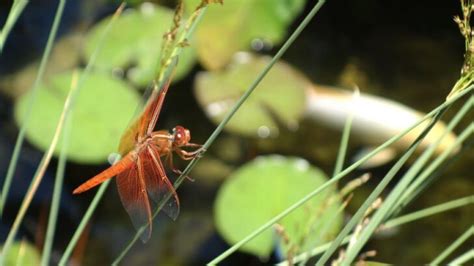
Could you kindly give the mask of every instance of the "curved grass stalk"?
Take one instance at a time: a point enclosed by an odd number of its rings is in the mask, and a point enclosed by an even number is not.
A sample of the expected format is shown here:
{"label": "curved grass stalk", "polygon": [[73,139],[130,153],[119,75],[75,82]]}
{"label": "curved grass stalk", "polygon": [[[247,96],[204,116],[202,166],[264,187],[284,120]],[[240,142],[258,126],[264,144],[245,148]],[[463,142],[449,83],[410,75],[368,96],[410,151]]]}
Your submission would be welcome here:
{"label": "curved grass stalk", "polygon": [[[470,237],[474,236],[474,226],[472,226],[467,230],[459,237],[452,243],[442,252],[431,262],[430,261],[430,265],[438,265],[444,260],[457,248],[463,243]],[[453,263],[453,264],[449,263],[448,265],[462,265],[457,263]],[[471,251],[472,253],[472,248]]]}
{"label": "curved grass stalk", "polygon": [[80,222],[73,236],[67,246],[65,251],[62,256],[58,265],[64,266],[68,264],[67,263],[81,235],[95,210],[103,195],[111,181],[110,179],[101,184],[97,192]]}
{"label": "curved grass stalk", "polygon": [[[390,217],[395,212],[400,210],[411,202],[415,198],[417,194],[421,192],[418,188],[421,187],[424,182],[426,182],[430,175],[451,155],[449,152],[445,151],[438,156],[437,156],[423,172],[421,172],[414,182],[406,189],[398,200],[394,208],[390,212]],[[471,95],[468,101],[460,110],[452,120],[456,122],[461,120],[474,105],[474,96]],[[449,132],[446,130],[444,136]],[[451,126],[454,128],[455,124]]]}
{"label": "curved grass stalk", "polygon": [[[470,250],[459,256],[448,263],[446,264],[449,265],[465,265],[465,263],[473,259],[474,259],[474,249],[470,249]],[[472,232],[471,233],[472,235]]]}
{"label": "curved grass stalk", "polygon": [[458,208],[468,205],[474,204],[474,195],[461,198],[440,204],[430,207],[408,214],[392,219],[383,224],[382,230],[384,229],[396,227],[416,220],[447,211]]}
{"label": "curved grass stalk", "polygon": [[[65,251],[62,256],[60,261],[60,265],[65,265],[71,254],[84,229],[98,204],[102,196],[109,184],[111,180],[108,180],[101,185],[98,191],[94,197],[88,209],[82,219],[71,240],[68,244]],[[83,83],[88,75],[102,47],[103,41],[113,25],[116,20],[121,14],[125,7],[125,3],[122,3],[117,9],[109,23],[107,25],[100,37],[99,44],[95,49],[90,58],[76,87],[81,87]]]}
{"label": "curved grass stalk", "polygon": [[[435,117],[425,129],[417,140],[396,164],[390,170],[380,183],[369,196],[367,199],[348,223],[343,229],[333,242],[331,246],[318,261],[316,265],[324,265],[336,250],[339,246],[344,238],[354,227],[362,217],[365,211],[371,203],[381,192],[403,164],[413,152],[413,147],[418,145],[424,136],[439,118],[444,110],[451,105],[447,105],[443,104],[439,107],[444,106],[435,113]],[[414,176],[418,173],[421,168],[427,161],[434,151],[437,145],[445,134],[453,128],[459,121],[454,121],[454,119],[448,126],[444,134],[430,147],[423,154],[404,176],[396,188],[401,187],[403,180],[412,180]],[[388,198],[383,204],[381,208],[387,205]],[[346,259],[343,263],[347,263],[347,256]],[[374,216],[381,210],[379,209]],[[360,247],[357,244],[355,248]],[[452,146],[453,149],[457,146]],[[349,249],[353,251],[353,248]]]}
{"label": "curved grass stalk", "polygon": [[57,125],[56,130],[48,150],[43,157],[31,182],[27,192],[19,210],[17,214],[13,224],[9,232],[2,251],[2,255],[0,257],[0,265],[3,265],[5,257],[12,244],[20,225],[33,198],[41,182],[48,165],[53,155],[54,150],[56,146],[64,124],[64,122],[69,113],[72,103],[73,99],[76,94],[76,88],[78,87],[73,87],[69,92],[64,105],[62,113]]}
{"label": "curved grass stalk", "polygon": [[51,52],[63,12],[66,0],[60,0],[58,6],[53,23],[50,33],[48,37],[47,44],[41,60],[37,75],[31,90],[32,91],[28,106],[25,115],[25,119],[21,126],[13,151],[4,182],[0,199],[0,218],[2,215],[9,191],[19,156],[31,115],[32,109],[37,97],[39,86],[42,81],[46,69],[46,65],[50,57]]}
{"label": "curved grass stalk", "polygon": [[[29,107],[26,113],[25,120],[21,127],[19,135],[16,142],[14,150],[5,179],[0,202],[0,216],[1,216],[12,180],[14,172],[17,162],[30,116],[38,91],[39,85],[44,75],[46,63],[48,62],[52,48],[63,12],[65,4],[65,0],[61,0],[58,5],[52,28],[49,35],[46,48],[41,61],[37,76],[32,89],[32,94]],[[65,102],[64,108],[53,139],[50,147],[46,154],[43,157],[31,182],[27,192],[4,244],[2,252],[0,255],[0,265],[3,265],[5,258],[5,254],[8,254],[19,227],[24,216],[43,177],[57,142],[58,136],[61,130],[63,122],[67,114],[67,111],[71,103],[70,96],[73,91],[71,90]]]}
{"label": "curved grass stalk", "polygon": [[[165,45],[162,50],[162,53],[165,53],[167,49],[166,45],[173,45],[173,48],[169,55],[166,59],[162,60],[161,70],[158,73],[156,85],[158,85],[153,89],[162,89],[164,84],[171,72],[173,67],[170,67],[174,58],[178,58],[187,41],[191,36],[193,34],[196,27],[204,15],[207,9],[208,3],[206,3],[206,0],[203,0],[196,8],[186,22],[184,29],[178,40],[173,44],[168,41],[170,40],[165,40]],[[175,19],[175,23],[173,27],[179,28],[178,21],[179,17]],[[176,11],[177,12],[181,11],[178,9],[182,9],[182,2]],[[178,13],[174,16],[181,16]],[[162,54],[162,56],[167,56],[164,54]]]}
{"label": "curved grass stalk", "polygon": [[[56,174],[55,179],[53,194],[50,210],[47,227],[46,236],[43,248],[41,263],[42,266],[48,266],[52,249],[56,227],[57,218],[59,209],[61,194],[62,189],[67,157],[67,152],[69,141],[71,127],[72,113],[71,116],[67,117],[65,122],[64,131],[62,135],[62,147],[60,153]],[[75,87],[77,87],[77,76],[78,72],[74,72],[71,84],[71,91]]]}
{"label": "curved grass stalk", "polygon": [[[338,153],[337,154],[336,162],[334,170],[333,175],[334,176],[340,173],[343,168],[344,160],[348,145],[350,133],[352,126],[353,119],[354,115],[354,109],[357,105],[354,103],[352,107],[352,109],[347,118],[344,126],[340,144]],[[359,90],[356,86],[356,89],[354,90],[353,97],[356,102],[358,98],[359,100],[360,94]]]}
{"label": "curved grass stalk", "polygon": [[[343,169],[344,161],[347,150],[353,119],[355,110],[352,107],[352,109],[347,118],[345,122],[338,151],[337,155],[336,162],[333,173],[333,177],[340,173]],[[332,223],[330,221],[334,220],[336,216],[343,212],[349,202],[347,201],[340,206],[336,212],[332,215],[333,217],[326,222],[320,231],[320,235],[324,236],[329,229]],[[358,88],[356,87],[353,94],[354,99],[356,100],[360,97],[360,93]],[[297,261],[302,265],[305,265],[310,257],[307,257],[301,261]],[[298,262],[293,261],[294,264]],[[314,243],[313,246],[318,243]],[[353,107],[356,106],[354,103]]]}
{"label": "curved grass stalk", "polygon": [[[224,118],[208,139],[203,145],[203,149],[207,150],[240,107],[246,100],[273,66],[277,62],[290,46],[323,5],[326,0],[319,0],[315,6],[292,34],[283,45],[267,66],[265,67],[255,80],[241,97],[230,111]],[[117,265],[131,248],[138,239],[140,235],[146,227],[148,225],[143,225],[136,233],[129,243],[114,261],[112,265]],[[180,176],[174,183],[175,190],[177,189],[185,179],[187,175],[198,161],[200,157],[197,157],[190,162]],[[166,202],[171,196],[169,193],[158,205],[158,206],[153,216],[154,218],[162,208]]]}
{"label": "curved grass stalk", "polygon": [[[416,123],[409,127],[398,135],[394,136],[382,144],[362,158],[345,169],[331,179],[302,198],[302,199],[290,206],[285,210],[280,213],[255,230],[246,237],[234,245],[210,262],[209,264],[217,264],[248,242],[280,220],[302,205],[313,197],[351,172],[378,153],[397,141],[413,129],[429,118],[433,116],[441,110],[452,104],[466,94],[473,90],[474,86],[472,86],[461,92],[449,100],[443,103],[422,118]],[[192,165],[192,161],[188,166]]]}
{"label": "curved grass stalk", "polygon": [[[69,258],[70,257],[75,246],[87,224],[95,210],[111,180],[108,180],[102,184],[93,199],[74,234],[71,240],[68,244],[65,251],[62,256],[59,265],[66,265]],[[162,83],[164,83],[165,78],[169,75],[172,70],[173,63],[173,59],[178,57],[182,49],[182,47],[178,45],[172,50],[170,57],[166,60],[165,65],[163,69],[159,74],[156,88],[163,88]],[[186,31],[181,35],[180,42],[186,40],[194,30],[196,25],[200,20],[208,6],[204,5],[199,7],[194,15],[189,19],[186,25]],[[111,25],[113,18],[104,32],[102,39],[105,37],[105,33]],[[153,217],[154,218],[159,211],[156,211]],[[97,51],[97,50],[93,53],[93,58]],[[162,205],[157,209],[160,210],[163,205]],[[115,17],[117,15],[117,11],[114,16]],[[93,61],[91,59],[89,62]]]}
{"label": "curved grass stalk", "polygon": [[12,6],[2,30],[0,32],[0,55],[2,52],[5,44],[9,34],[11,30],[17,21],[19,17],[28,3],[28,0],[15,0],[12,5]]}
{"label": "curved grass stalk", "polygon": [[[313,226],[315,227],[313,228],[321,228],[318,233],[321,238],[322,238],[328,234],[330,229],[333,224],[333,222],[336,218],[337,216],[342,215],[344,211],[349,203],[352,197],[350,195],[338,208],[333,214],[330,215],[332,216],[323,223],[319,222]],[[307,262],[310,258],[311,257],[307,256],[302,259],[303,260],[295,261],[295,257],[293,257],[291,265],[298,263],[303,266],[307,264]],[[320,239],[319,241],[314,243],[310,243],[311,246],[315,246],[320,243]],[[314,232],[309,232],[306,235],[315,233],[313,229],[312,231]],[[287,262],[289,262],[288,259]]]}
{"label": "curved grass stalk", "polygon": [[[358,239],[357,243],[351,248],[347,250],[346,256],[341,265],[350,265],[373,233],[376,229],[388,215],[390,210],[392,210],[395,205],[397,200],[416,176],[419,171],[429,159],[444,135],[436,141],[436,145],[433,145],[426,150],[402,178],[391,192],[382,205],[375,213]],[[474,130],[474,124],[470,124],[458,137],[455,144],[450,146],[445,152],[448,154],[452,152],[455,148],[472,134]],[[451,130],[460,120],[459,116],[458,119],[453,119],[449,124],[446,131]],[[469,104],[469,100],[468,102],[465,104]]]}
{"label": "curved grass stalk", "polygon": [[437,113],[435,117],[431,120],[429,125],[424,129],[422,134],[417,139],[403,155],[395,164],[384,177],[380,183],[376,187],[350,220],[344,227],[330,246],[316,264],[317,266],[325,265],[327,261],[341,244],[343,240],[353,229],[365,215],[366,211],[379,196],[393,178],[398,172],[408,159],[414,152],[423,139],[423,138],[434,125],[437,121],[439,117],[439,113]]}
{"label": "curved grass stalk", "polygon": [[[384,230],[394,228],[405,224],[437,214],[468,205],[474,204],[474,195],[469,196],[461,198],[440,204],[433,206],[420,210],[395,218],[391,219],[381,226],[380,230]],[[307,259],[313,257],[322,253],[329,248],[332,242],[330,242],[319,246],[315,248],[310,251],[302,253],[298,255],[293,258],[293,263],[298,263]],[[353,235],[347,235],[342,242],[342,244],[346,244]],[[288,261],[284,261],[277,264],[279,266],[284,266],[289,265]]]}

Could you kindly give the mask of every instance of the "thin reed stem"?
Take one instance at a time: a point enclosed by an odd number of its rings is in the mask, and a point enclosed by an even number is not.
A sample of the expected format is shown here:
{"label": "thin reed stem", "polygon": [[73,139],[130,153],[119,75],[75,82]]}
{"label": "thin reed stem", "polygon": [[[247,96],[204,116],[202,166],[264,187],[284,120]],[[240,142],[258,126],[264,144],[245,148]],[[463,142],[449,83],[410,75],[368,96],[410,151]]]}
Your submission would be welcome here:
{"label": "thin reed stem", "polygon": [[[474,226],[471,225],[469,229],[467,230],[459,237],[452,243],[442,252],[429,264],[432,265],[438,265],[450,255],[452,254],[455,249],[456,249],[469,238],[473,236],[474,234]],[[451,265],[461,265],[459,264],[448,264]]]}
{"label": "thin reed stem", "polygon": [[[281,57],[291,45],[325,2],[325,0],[319,0],[315,6],[305,18],[302,22],[287,40],[265,68],[261,72],[256,79],[250,86],[224,118],[208,139],[203,146],[203,150],[207,150],[240,107],[246,100],[273,66]],[[143,225],[136,233],[129,243],[114,261],[113,264],[116,265],[120,262],[139,238],[139,236],[148,225]],[[198,157],[190,162],[177,180],[175,181],[174,186],[176,190],[185,179],[187,175],[200,158]],[[172,196],[169,193],[158,205],[158,206],[153,216],[154,218],[162,208],[166,202]]]}
{"label": "thin reed stem", "polygon": [[[91,217],[110,182],[110,179],[101,185],[98,191],[91,202],[86,212],[82,218],[72,238],[68,244],[65,251],[62,256],[60,261],[60,265],[65,265],[70,256],[82,233],[87,224]],[[100,37],[99,44],[95,49],[90,58],[82,74],[76,87],[81,87],[83,83],[86,79],[103,45],[105,39],[117,18],[121,15],[122,12],[125,7],[125,3],[122,3],[119,7],[115,12],[112,18],[107,25]]]}
{"label": "thin reed stem", "polygon": [[[61,0],[58,4],[58,6],[50,33],[48,38],[47,43],[34,84],[32,90],[32,94],[29,105],[25,115],[25,119],[22,125],[15,145],[14,150],[7,172],[2,190],[2,194],[0,200],[0,217],[2,214],[11,184],[25,134],[32,110],[32,108],[37,96],[39,85],[41,82],[45,71],[45,67],[49,59],[52,48],[62,16],[65,4],[65,0]],[[0,256],[0,265],[4,264],[5,256],[10,249],[19,227],[38,187],[43,177],[56,145],[58,136],[61,130],[63,122],[69,108],[71,91],[66,101],[56,131],[49,149],[43,157],[32,180],[11,228],[4,244],[2,252]]]}
{"label": "thin reed stem", "polygon": [[[460,117],[456,117],[459,119],[452,119],[448,125],[443,135],[421,155],[405,174],[388,196],[380,208],[374,214],[358,239],[356,244],[351,248],[347,250],[346,256],[341,265],[347,265],[351,264],[370,237],[376,229],[384,220],[395,205],[397,200],[415,178],[423,166],[427,163],[434,152],[436,147],[447,133],[453,129],[456,124],[460,121]],[[468,137],[472,133],[473,123],[459,136],[457,141],[460,141]],[[441,112],[435,118],[435,122],[439,118],[442,112]],[[455,148],[452,144],[450,152]],[[466,104],[470,104],[468,100]]]}
{"label": "thin reed stem", "polygon": [[0,256],[0,265],[3,265],[4,259],[5,259],[3,255],[8,253],[8,251],[12,244],[20,225],[33,198],[40,184],[52,157],[64,124],[64,122],[70,110],[72,99],[74,96],[76,91],[75,87],[70,90],[65,102],[63,110],[60,118],[58,122],[56,130],[50,145],[47,151],[43,157],[31,182],[27,192],[18,212],[16,216],[13,224],[9,232],[3,248],[2,256]]}
{"label": "thin reed stem", "polygon": [[355,111],[354,108],[358,105],[355,103],[360,97],[360,93],[358,88],[357,87],[353,94],[353,102],[351,110],[345,122],[342,135],[338,153],[337,154],[336,162],[335,167],[333,172],[333,176],[338,175],[336,174],[340,173],[343,168],[345,156],[347,151],[350,133],[352,127],[352,123]]}
{"label": "thin reed stem", "polygon": [[[381,226],[381,231],[397,227],[421,219],[434,215],[465,206],[470,205],[474,203],[474,195],[469,196],[461,198],[440,204],[433,206],[391,219]],[[329,242],[312,249],[311,251],[305,252],[298,255],[293,258],[293,262],[296,263],[306,260],[311,257],[313,257],[322,253],[329,248],[332,242]],[[347,235],[342,242],[342,244],[346,244],[353,235]],[[284,261],[277,264],[279,266],[284,266],[288,265],[288,261]]]}
{"label": "thin reed stem", "polygon": [[[41,265],[44,266],[50,265],[49,264],[50,257],[53,244],[56,227],[63,184],[65,168],[66,168],[67,157],[67,153],[71,128],[72,115],[66,118],[64,129],[62,136],[62,144],[56,173],[52,200],[49,215],[45,241],[44,243],[41,261]],[[73,78],[71,84],[71,89],[77,85],[77,72],[74,72]]]}
{"label": "thin reed stem", "polygon": [[24,141],[26,131],[28,127],[31,116],[32,108],[37,98],[39,87],[42,81],[46,69],[46,65],[49,60],[51,52],[57,32],[62,16],[66,0],[60,0],[58,6],[53,23],[47,42],[46,47],[41,60],[37,75],[31,90],[31,95],[25,115],[13,151],[4,182],[0,199],[0,218],[2,215],[3,211],[8,195],[20,153],[22,145]]}
{"label": "thin reed stem", "polygon": [[24,9],[28,3],[28,0],[15,0],[13,3],[5,23],[2,30],[0,32],[0,55],[3,51],[3,49],[9,34],[15,24],[22,13]]}

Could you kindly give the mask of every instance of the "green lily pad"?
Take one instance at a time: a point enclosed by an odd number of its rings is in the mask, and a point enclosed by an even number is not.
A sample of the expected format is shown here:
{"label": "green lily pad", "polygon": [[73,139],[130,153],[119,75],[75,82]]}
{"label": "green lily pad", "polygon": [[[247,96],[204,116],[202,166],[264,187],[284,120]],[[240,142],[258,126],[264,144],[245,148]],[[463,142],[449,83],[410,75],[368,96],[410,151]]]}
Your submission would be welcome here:
{"label": "green lily pad", "polygon": [[[224,5],[210,5],[205,15],[196,30],[196,39],[197,51],[200,62],[208,69],[219,69],[226,65],[237,51],[248,50],[253,40],[263,40],[274,45],[280,43],[287,34],[287,28],[294,19],[303,9],[306,1],[302,0],[242,0],[238,1],[224,1]],[[190,12],[194,9],[200,0],[188,0],[186,7]]]}
{"label": "green lily pad", "polygon": [[[107,71],[111,71],[117,68],[132,67],[128,72],[128,77],[133,83],[144,86],[150,83],[153,79],[155,75],[156,67],[159,63],[163,39],[163,35],[169,30],[173,19],[173,10],[148,3],[141,5],[140,10],[128,9],[117,19],[104,40],[101,42],[101,36],[109,22],[111,17],[104,19],[92,28],[87,36],[84,51],[86,58],[90,58],[97,45],[103,45],[94,65],[96,69]],[[186,75],[194,65],[196,60],[195,52],[193,47],[189,46],[184,49],[180,55],[178,64],[174,78],[174,80],[178,80]]]}
{"label": "green lily pad", "polygon": [[[96,163],[103,162],[111,152],[116,152],[121,135],[128,125],[140,102],[140,97],[137,92],[122,81],[109,76],[96,73],[91,73],[79,89],[72,114],[72,120],[70,140],[68,148],[68,159],[83,163]],[[26,133],[27,139],[33,144],[43,150],[47,150],[54,134],[66,98],[71,86],[72,71],[54,76],[46,83],[40,87]],[[18,124],[24,123],[31,93],[26,93],[17,100],[15,107],[15,118]],[[63,141],[59,141],[54,153],[58,155]]]}
{"label": "green lily pad", "polygon": [[20,242],[14,242],[11,246],[7,253],[1,255],[6,257],[4,258],[6,266],[13,265],[19,266],[36,265],[40,265],[40,255],[37,249],[31,244],[25,241]]}
{"label": "green lily pad", "polygon": [[[258,158],[242,167],[231,175],[219,190],[214,208],[216,225],[219,232],[228,243],[232,245],[241,240],[254,230],[327,181],[327,178],[323,172],[302,159],[272,155]],[[335,187],[329,187],[280,221],[291,243],[304,244],[299,247],[304,249],[315,244],[323,242],[337,233],[342,223],[342,214],[338,210],[340,202],[335,200],[332,204],[328,204],[328,198],[335,193]],[[278,236],[273,229],[269,228],[254,239],[242,246],[241,250],[263,257],[268,257],[276,245],[275,240],[279,240],[285,251],[288,247]]]}
{"label": "green lily pad", "polygon": [[[262,136],[262,131],[275,135],[279,126],[293,127],[303,113],[305,106],[305,88],[311,85],[310,81],[286,63],[278,61],[227,125],[225,129],[232,132],[250,136]],[[261,71],[270,61],[270,57],[264,56],[257,56],[240,52],[233,62],[225,70],[212,72],[200,72],[195,81],[194,89],[198,101],[212,121],[218,124],[235,104],[256,78]]]}

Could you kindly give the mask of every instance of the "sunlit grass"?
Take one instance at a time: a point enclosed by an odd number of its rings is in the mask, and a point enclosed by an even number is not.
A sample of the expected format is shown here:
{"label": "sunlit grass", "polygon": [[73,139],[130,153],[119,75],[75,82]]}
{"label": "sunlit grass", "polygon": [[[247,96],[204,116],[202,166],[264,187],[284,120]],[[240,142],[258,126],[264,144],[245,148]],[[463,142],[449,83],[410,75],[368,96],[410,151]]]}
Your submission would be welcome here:
{"label": "sunlit grass", "polygon": [[[386,175],[333,241],[296,256],[294,262],[304,261],[311,257],[324,252],[318,261],[318,265],[325,265],[340,247],[354,237],[351,233],[354,229],[366,216],[366,212],[380,196],[386,187],[414,153],[416,149],[430,129],[439,119],[444,111],[455,103],[465,99],[465,95],[472,93],[473,88],[470,82],[463,84],[464,88],[456,90],[456,94],[451,96],[416,123],[398,135],[393,137],[356,162],[345,168],[343,166],[346,151],[348,147],[351,117],[347,121],[341,140],[341,144],[332,179],[305,196],[271,219],[214,259],[208,264],[217,264],[251,240],[289,214],[326,188],[336,183],[381,151],[393,144],[415,127],[427,120],[432,121]],[[458,137],[457,142],[431,162],[429,160],[441,138],[424,152],[410,168],[372,216],[368,217],[369,221],[348,249],[342,263],[349,265],[355,261],[360,251],[377,230],[398,226],[424,217],[470,204],[473,200],[472,196],[443,204],[402,216],[398,216],[399,212],[419,194],[427,180],[450,155],[457,147],[461,146],[472,135],[474,128],[472,122]],[[251,85],[203,145],[204,149],[209,149],[231,118],[248,98],[275,63],[277,62],[319,10],[326,1],[322,0],[316,3],[314,7]],[[184,42],[189,38],[201,17],[205,15],[205,4],[186,22],[184,32],[177,38],[162,64],[156,78],[155,89],[161,88],[173,65],[172,61],[179,57]],[[48,265],[54,233],[66,158],[64,148],[61,152],[46,240],[43,252],[42,265]],[[109,184],[110,180],[102,184],[94,197],[61,258],[60,265],[66,265],[80,236],[89,221]],[[28,122],[28,117],[21,127],[3,188],[0,204],[0,216],[7,197]],[[60,3],[32,91],[36,91],[42,79],[62,13],[64,0]],[[29,191],[3,249],[2,256],[7,252],[24,214],[35,192],[34,188]],[[471,111],[474,103],[472,94],[447,126],[446,133],[450,131]],[[465,234],[472,231],[472,226],[457,240],[433,260],[434,264],[444,260],[465,238]],[[115,259],[114,264],[118,264],[125,256],[138,239],[146,224],[134,236]],[[33,182],[37,186],[52,155],[48,152],[41,163]],[[174,184],[175,188],[179,187],[187,175],[198,161],[199,157],[190,162],[182,174]],[[87,73],[101,47],[98,47],[89,62],[75,89],[80,88],[81,81],[87,77]],[[68,124],[67,114],[74,105],[67,103],[65,107],[63,123]],[[169,197],[167,197],[159,205],[153,216],[154,218]],[[58,124],[58,139],[62,127]],[[67,129],[62,137],[67,141]],[[3,44],[0,34],[0,53]],[[55,143],[52,143],[49,150],[53,151]],[[106,30],[102,36],[106,39]],[[113,19],[109,26],[112,27]]]}

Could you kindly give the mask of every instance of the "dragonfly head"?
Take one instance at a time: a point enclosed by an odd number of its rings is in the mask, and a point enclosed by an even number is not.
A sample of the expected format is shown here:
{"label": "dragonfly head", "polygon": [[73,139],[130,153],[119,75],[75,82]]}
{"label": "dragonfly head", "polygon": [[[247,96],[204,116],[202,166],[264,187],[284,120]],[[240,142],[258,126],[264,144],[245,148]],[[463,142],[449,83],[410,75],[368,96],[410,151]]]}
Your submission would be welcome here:
{"label": "dragonfly head", "polygon": [[189,142],[191,138],[190,131],[187,129],[181,126],[177,126],[173,128],[173,145],[179,147],[183,146],[189,143]]}

